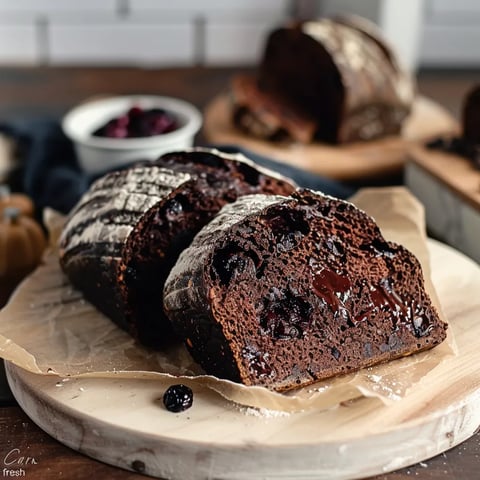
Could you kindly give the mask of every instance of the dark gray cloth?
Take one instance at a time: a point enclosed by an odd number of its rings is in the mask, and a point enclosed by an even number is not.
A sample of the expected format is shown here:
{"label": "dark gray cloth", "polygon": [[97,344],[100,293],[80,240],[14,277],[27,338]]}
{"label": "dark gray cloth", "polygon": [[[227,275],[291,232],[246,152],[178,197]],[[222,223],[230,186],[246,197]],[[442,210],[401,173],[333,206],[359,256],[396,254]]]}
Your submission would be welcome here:
{"label": "dark gray cloth", "polygon": [[[72,143],[64,134],[58,120],[41,118],[27,121],[18,121],[14,124],[0,124],[0,131],[13,138],[18,145],[20,158],[20,168],[16,174],[18,189],[31,197],[39,212],[47,206],[66,214],[75,204],[87,189],[92,181],[100,175],[88,176],[79,167]],[[336,197],[345,199],[354,193],[353,189],[346,185],[279,162],[238,147],[229,145],[211,145],[220,150],[231,153],[241,152],[258,164],[291,178],[300,186],[320,191]]]}

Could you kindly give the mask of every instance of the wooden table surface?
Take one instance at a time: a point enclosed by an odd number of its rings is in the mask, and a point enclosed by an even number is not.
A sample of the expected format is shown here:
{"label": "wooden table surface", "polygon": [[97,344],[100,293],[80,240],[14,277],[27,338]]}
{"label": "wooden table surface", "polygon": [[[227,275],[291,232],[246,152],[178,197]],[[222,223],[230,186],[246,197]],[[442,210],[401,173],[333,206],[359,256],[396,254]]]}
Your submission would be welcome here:
{"label": "wooden table surface", "polygon": [[[178,96],[192,102],[202,109],[216,95],[224,89],[231,75],[238,70],[229,68],[200,68],[153,70],[118,68],[13,68],[0,68],[0,123],[21,118],[29,118],[46,115],[58,117],[75,104],[93,95],[144,93]],[[9,478],[15,475],[36,480],[67,479],[72,480],[93,478],[119,480],[129,480],[146,478],[141,474],[124,471],[93,460],[62,445],[41,430],[24,414],[15,401],[7,398],[0,401],[0,477]],[[475,480],[479,478],[480,466],[480,435],[478,431],[471,439],[443,454],[420,464],[391,473],[375,477],[376,480],[404,480],[414,478],[421,480]]]}

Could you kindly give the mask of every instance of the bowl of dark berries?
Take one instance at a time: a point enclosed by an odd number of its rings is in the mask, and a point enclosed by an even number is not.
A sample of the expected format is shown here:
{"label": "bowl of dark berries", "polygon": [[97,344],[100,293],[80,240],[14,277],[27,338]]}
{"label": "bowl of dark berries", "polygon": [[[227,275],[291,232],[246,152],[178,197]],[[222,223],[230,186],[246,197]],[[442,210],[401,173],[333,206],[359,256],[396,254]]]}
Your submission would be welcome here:
{"label": "bowl of dark berries", "polygon": [[75,107],[66,114],[62,122],[63,131],[73,142],[80,166],[87,174],[95,174],[122,167],[137,161],[154,160],[164,153],[187,148],[193,145],[194,138],[202,123],[202,117],[197,108],[185,101],[171,97],[140,95],[109,97],[89,101]]}

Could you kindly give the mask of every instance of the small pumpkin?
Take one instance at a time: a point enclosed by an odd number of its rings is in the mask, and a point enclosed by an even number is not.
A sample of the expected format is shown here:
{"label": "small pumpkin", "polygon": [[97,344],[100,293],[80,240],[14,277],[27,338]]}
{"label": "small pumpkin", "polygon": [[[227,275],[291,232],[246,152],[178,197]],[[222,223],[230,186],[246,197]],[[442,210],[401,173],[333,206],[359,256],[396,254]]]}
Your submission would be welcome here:
{"label": "small pumpkin", "polygon": [[0,213],[0,285],[2,290],[1,295],[5,300],[20,281],[36,267],[40,262],[47,243],[45,234],[39,224],[33,218],[21,214],[19,207],[6,207]]}
{"label": "small pumpkin", "polygon": [[4,210],[6,208],[11,207],[15,207],[19,209],[21,214],[33,217],[34,213],[34,204],[32,200],[26,195],[19,193],[12,193],[9,186],[5,184],[0,184],[0,215]]}

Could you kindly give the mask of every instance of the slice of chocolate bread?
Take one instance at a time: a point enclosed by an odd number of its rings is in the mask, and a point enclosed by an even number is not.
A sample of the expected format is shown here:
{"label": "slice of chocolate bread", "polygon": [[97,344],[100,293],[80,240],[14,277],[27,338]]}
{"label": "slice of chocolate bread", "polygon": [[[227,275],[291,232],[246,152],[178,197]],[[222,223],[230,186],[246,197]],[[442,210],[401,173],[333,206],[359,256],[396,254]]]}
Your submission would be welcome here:
{"label": "slice of chocolate bread", "polygon": [[226,203],[234,201],[238,196],[258,192],[290,194],[295,188],[288,180],[264,169],[257,168],[243,156],[223,154],[210,149],[194,149],[190,151],[169,154],[152,163],[143,164],[108,174],[94,183],[69,216],[60,240],[60,263],[71,282],[83,292],[86,298],[100,310],[146,345],[158,348],[171,337],[170,323],[163,314],[162,295],[164,281],[182,249],[186,247],[194,236]]}
{"label": "slice of chocolate bread", "polygon": [[245,196],[224,207],[212,221],[200,231],[191,244],[181,255],[166,281],[164,295],[165,311],[194,358],[207,373],[249,385],[261,385],[277,391],[287,390],[433,347],[445,339],[447,325],[440,320],[425,290],[421,266],[415,257],[403,247],[385,240],[373,219],[350,203],[302,189],[290,197],[258,195]]}

